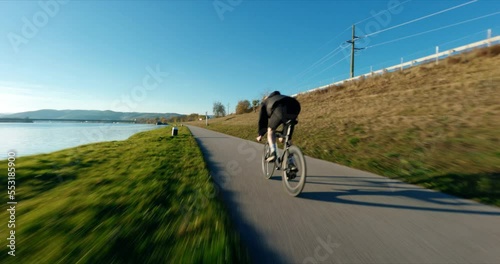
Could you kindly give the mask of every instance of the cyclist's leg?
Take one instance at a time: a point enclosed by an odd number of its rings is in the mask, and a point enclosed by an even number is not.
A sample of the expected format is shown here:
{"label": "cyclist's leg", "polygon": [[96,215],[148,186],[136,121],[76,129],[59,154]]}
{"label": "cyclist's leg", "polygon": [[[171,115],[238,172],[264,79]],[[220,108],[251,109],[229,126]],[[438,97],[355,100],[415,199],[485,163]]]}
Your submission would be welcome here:
{"label": "cyclist's leg", "polygon": [[268,141],[270,145],[271,151],[272,151],[276,152],[277,148],[276,141],[276,136],[274,132],[275,132],[278,127],[282,124],[283,116],[283,108],[279,105],[273,112],[270,118],[268,125]]}
{"label": "cyclist's leg", "polygon": [[[291,173],[292,174],[287,175],[288,179],[293,179],[297,176],[295,174],[298,170],[294,159],[294,155],[289,153],[288,157],[287,165],[286,165],[288,170],[289,169]],[[285,130],[288,135],[288,141],[290,145],[293,145],[292,138],[295,126],[294,124],[289,124],[285,126]],[[297,116],[295,115],[287,115],[287,121],[290,120],[296,120]]]}
{"label": "cyclist's leg", "polygon": [[286,129],[288,129],[286,130],[290,129],[289,137],[289,141],[292,146],[292,138],[294,130],[294,125],[288,125]]}
{"label": "cyclist's leg", "polygon": [[275,150],[273,147],[276,143],[276,136],[273,129],[270,127],[268,127],[268,131],[267,134],[269,146],[270,146],[272,151]]}

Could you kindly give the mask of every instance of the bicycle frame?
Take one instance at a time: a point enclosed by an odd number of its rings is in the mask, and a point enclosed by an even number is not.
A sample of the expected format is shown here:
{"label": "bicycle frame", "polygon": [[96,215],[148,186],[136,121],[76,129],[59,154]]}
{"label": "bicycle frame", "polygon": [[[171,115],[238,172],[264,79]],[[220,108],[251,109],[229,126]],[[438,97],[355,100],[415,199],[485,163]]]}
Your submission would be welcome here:
{"label": "bicycle frame", "polygon": [[[297,120],[290,120],[284,124],[286,125],[282,131],[275,131],[275,136],[279,139],[284,139],[284,143],[283,152],[272,162],[268,162],[267,160],[270,154],[270,149],[269,142],[266,142],[264,148],[264,154],[262,157],[262,171],[266,179],[270,179],[272,177],[275,170],[283,170],[283,186],[287,193],[292,196],[298,196],[302,191],[305,184],[307,171],[304,156],[300,149],[291,143],[291,134],[295,125],[297,124]],[[294,158],[290,163],[290,158]],[[279,149],[275,151],[279,151]]]}
{"label": "bicycle frame", "polygon": [[[291,130],[296,123],[296,121],[288,121],[286,124],[285,123],[287,131],[286,132],[284,146],[283,152],[280,157],[279,156],[276,165],[277,169],[280,170],[283,164],[284,158],[286,153],[290,147],[291,145],[290,140],[290,136]],[[275,133],[276,139],[284,137],[283,136],[283,132],[285,131],[275,131]]]}

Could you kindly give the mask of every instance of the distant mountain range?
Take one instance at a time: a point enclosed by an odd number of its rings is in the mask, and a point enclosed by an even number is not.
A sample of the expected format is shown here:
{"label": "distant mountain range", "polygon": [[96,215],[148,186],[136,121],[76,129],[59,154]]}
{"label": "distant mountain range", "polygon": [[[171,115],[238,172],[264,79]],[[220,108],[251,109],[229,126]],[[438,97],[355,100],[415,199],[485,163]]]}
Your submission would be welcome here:
{"label": "distant mountain range", "polygon": [[149,113],[127,112],[116,112],[108,110],[104,111],[96,110],[60,110],[45,109],[41,110],[16,113],[12,114],[1,114],[0,116],[3,118],[18,118],[41,119],[78,119],[101,120],[131,120],[143,118],[163,118],[161,117],[168,118],[176,116],[181,116],[181,114],[173,113]]}

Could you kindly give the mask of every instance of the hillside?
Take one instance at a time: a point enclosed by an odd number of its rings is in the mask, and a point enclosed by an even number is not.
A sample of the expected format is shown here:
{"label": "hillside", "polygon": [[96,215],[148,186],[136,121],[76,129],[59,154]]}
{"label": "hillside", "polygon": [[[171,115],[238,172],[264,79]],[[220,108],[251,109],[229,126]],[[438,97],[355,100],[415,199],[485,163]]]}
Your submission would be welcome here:
{"label": "hillside", "polygon": [[44,110],[31,111],[12,114],[4,115],[3,114],[2,118],[20,118],[41,119],[82,119],[105,120],[130,120],[144,118],[154,118],[158,117],[167,119],[174,116],[180,116],[180,114],[174,113],[148,113],[126,112],[116,112],[108,110],[107,111],[91,110],[62,110],[42,109]]}
{"label": "hillside", "polygon": [[[387,176],[483,202],[500,205],[500,145],[498,133],[500,129],[500,45],[445,59],[437,65],[433,63],[365,79],[298,96],[304,110],[299,117],[299,124],[296,130],[295,142],[308,155]],[[257,112],[212,120],[209,128],[252,140],[256,138]]]}

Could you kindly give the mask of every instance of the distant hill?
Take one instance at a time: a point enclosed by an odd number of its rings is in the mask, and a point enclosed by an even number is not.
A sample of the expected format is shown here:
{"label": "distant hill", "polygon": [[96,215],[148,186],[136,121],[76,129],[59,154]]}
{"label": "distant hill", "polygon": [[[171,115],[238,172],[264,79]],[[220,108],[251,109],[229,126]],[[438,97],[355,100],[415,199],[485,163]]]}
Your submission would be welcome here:
{"label": "distant hill", "polygon": [[12,114],[3,115],[2,118],[19,118],[42,119],[81,119],[104,120],[130,120],[144,118],[168,118],[182,115],[175,113],[149,113],[127,112],[116,112],[108,110],[104,111],[96,110],[60,110],[44,109],[42,110],[23,112]]}

